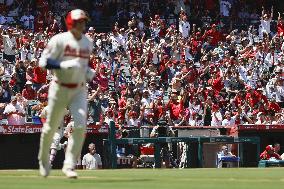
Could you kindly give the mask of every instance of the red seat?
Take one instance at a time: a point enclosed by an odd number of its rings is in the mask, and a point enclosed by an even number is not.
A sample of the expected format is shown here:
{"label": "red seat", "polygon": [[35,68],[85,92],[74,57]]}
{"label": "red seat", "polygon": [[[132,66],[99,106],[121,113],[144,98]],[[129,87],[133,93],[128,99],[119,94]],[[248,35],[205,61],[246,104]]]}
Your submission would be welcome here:
{"label": "red seat", "polygon": [[140,147],[141,153],[141,155],[154,155],[154,147],[148,147],[142,146]]}

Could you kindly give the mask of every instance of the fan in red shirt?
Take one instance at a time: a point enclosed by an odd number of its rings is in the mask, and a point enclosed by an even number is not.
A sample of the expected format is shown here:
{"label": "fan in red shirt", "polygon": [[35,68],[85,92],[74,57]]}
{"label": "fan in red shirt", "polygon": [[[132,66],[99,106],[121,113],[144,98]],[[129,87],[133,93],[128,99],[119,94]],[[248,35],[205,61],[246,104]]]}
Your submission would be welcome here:
{"label": "fan in red shirt", "polygon": [[211,84],[212,88],[213,89],[215,94],[219,94],[219,93],[224,87],[224,83],[221,76],[220,75],[217,71],[213,71],[213,78],[208,80],[208,83]]}
{"label": "fan in red shirt", "polygon": [[42,30],[43,27],[44,29],[44,20],[43,16],[41,12],[39,12],[39,15],[35,17],[34,22],[34,28],[35,32],[38,32]]}
{"label": "fan in red shirt", "polygon": [[154,118],[158,120],[163,116],[164,116],[165,110],[162,100],[162,97],[158,97],[156,102],[155,103],[153,109],[154,107]]}
{"label": "fan in red shirt", "polygon": [[167,28],[164,21],[161,21],[160,26],[159,36],[160,38],[164,38],[166,36],[167,32]]}
{"label": "fan in red shirt", "polygon": [[161,77],[161,79],[162,83],[166,84],[168,80],[168,64],[170,63],[170,59],[168,55],[164,55],[163,58],[160,63],[158,70],[158,72]]}
{"label": "fan in red shirt", "polygon": [[99,85],[100,85],[102,92],[104,92],[108,90],[108,83],[109,81],[107,75],[107,69],[102,63],[100,66],[100,72],[96,79],[97,79]]}
{"label": "fan in red shirt", "polygon": [[42,69],[42,68],[38,66],[38,60],[34,59],[33,58],[32,63],[34,60],[35,64],[35,67],[33,69],[33,73],[34,77],[33,80],[35,88],[38,89],[47,82],[46,75],[47,77],[47,71],[46,69]]}
{"label": "fan in red shirt", "polygon": [[45,48],[46,44],[47,43],[43,40],[38,40],[36,43],[36,50],[43,50]]}
{"label": "fan in red shirt", "polygon": [[282,159],[279,154],[275,153],[274,148],[273,149],[272,145],[268,145],[267,147],[266,145],[265,151],[262,152],[260,156],[260,159],[263,160],[269,160],[271,158],[275,158],[279,160],[280,160]]}
{"label": "fan in red shirt", "polygon": [[29,32],[26,32],[24,36],[21,38],[19,42],[21,43],[21,47],[22,46],[25,44],[29,44],[31,41],[31,37],[29,36]]}
{"label": "fan in red shirt", "polygon": [[190,44],[191,50],[193,55],[197,54],[201,49],[202,45],[202,42],[201,37],[202,37],[200,32],[196,32],[198,33],[195,33],[194,37],[191,38]]}
{"label": "fan in red shirt", "polygon": [[277,28],[277,32],[279,36],[283,36],[284,34],[284,25],[282,17],[281,19],[281,15],[278,11],[278,19]]}
{"label": "fan in red shirt", "polygon": [[25,99],[30,100],[35,100],[37,95],[35,90],[33,89],[32,88],[32,82],[28,81],[27,80],[25,87],[22,92],[22,95]]}
{"label": "fan in red shirt", "polygon": [[248,91],[246,95],[246,98],[245,98],[250,106],[250,107],[254,107],[259,101],[258,95],[254,90],[254,89],[249,86],[246,86],[247,91]]}
{"label": "fan in red shirt", "polygon": [[275,113],[280,112],[281,108],[280,107],[274,98],[272,98],[271,103],[270,101],[268,106],[269,110],[273,111]]}
{"label": "fan in red shirt", "polygon": [[173,93],[172,94],[171,98],[167,106],[167,108],[169,111],[171,120],[175,123],[178,123],[176,122],[180,121],[181,117],[180,116],[181,114],[184,110],[183,104],[183,100],[181,98],[179,102],[178,100],[178,98],[177,94]]}
{"label": "fan in red shirt", "polygon": [[257,97],[259,101],[263,101],[266,105],[268,102],[267,97],[263,94],[263,90],[265,89],[262,88],[257,88],[256,92],[255,92]]}
{"label": "fan in red shirt", "polygon": [[244,105],[245,103],[245,97],[246,95],[244,90],[242,90],[238,93],[237,94],[234,99],[234,102],[236,107],[240,107]]}
{"label": "fan in red shirt", "polygon": [[127,103],[126,92],[124,89],[122,92],[121,90],[121,97],[122,98],[118,99],[118,107],[119,105],[118,113],[118,117],[119,117],[124,120],[125,119],[126,107]]}
{"label": "fan in red shirt", "polygon": [[187,73],[186,80],[189,83],[194,83],[198,78],[198,70],[197,70],[195,65],[190,66],[190,63],[186,63],[186,65],[182,70],[183,73]]}
{"label": "fan in red shirt", "polygon": [[211,29],[208,31],[203,35],[203,39],[208,38],[206,37],[210,37],[212,38],[210,42],[210,45],[215,46],[219,43],[218,42],[222,40],[222,35],[217,29],[215,24],[213,24]]}

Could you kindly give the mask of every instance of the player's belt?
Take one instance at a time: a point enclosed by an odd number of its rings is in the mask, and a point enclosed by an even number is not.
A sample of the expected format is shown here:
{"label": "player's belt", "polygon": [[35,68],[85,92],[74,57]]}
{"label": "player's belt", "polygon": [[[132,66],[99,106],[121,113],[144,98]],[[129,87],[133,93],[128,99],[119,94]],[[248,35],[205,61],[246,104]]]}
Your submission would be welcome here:
{"label": "player's belt", "polygon": [[63,83],[56,81],[55,82],[64,87],[69,88],[76,88],[80,86],[83,86],[83,83],[80,84],[76,83]]}

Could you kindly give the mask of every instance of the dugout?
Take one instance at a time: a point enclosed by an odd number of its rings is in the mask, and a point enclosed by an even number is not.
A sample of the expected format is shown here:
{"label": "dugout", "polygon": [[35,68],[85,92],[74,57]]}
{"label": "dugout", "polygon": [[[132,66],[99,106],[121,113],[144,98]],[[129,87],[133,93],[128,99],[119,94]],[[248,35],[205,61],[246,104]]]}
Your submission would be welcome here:
{"label": "dugout", "polygon": [[[38,162],[37,158],[39,147],[40,133],[35,133],[33,134],[19,134],[1,135],[0,140],[0,169],[38,169]],[[88,144],[92,142],[96,144],[97,153],[99,153],[104,160],[103,153],[103,138],[107,138],[107,134],[99,133],[101,134],[87,134],[87,135],[82,151],[82,156],[88,152]],[[61,169],[63,164],[64,156],[64,151],[62,150],[57,153],[53,166],[54,169]],[[63,137],[62,142],[68,139],[64,138]]]}
{"label": "dugout", "polygon": [[[231,134],[232,136],[245,137],[259,137],[260,139],[260,153],[264,150],[267,145],[273,145],[274,143],[278,143],[281,145],[280,154],[284,153],[284,125],[237,125],[234,130],[232,128],[232,132]],[[246,167],[256,167],[258,162],[255,162],[255,159],[251,154],[257,153],[255,148],[254,145],[248,143],[244,145],[243,146],[243,166]]]}

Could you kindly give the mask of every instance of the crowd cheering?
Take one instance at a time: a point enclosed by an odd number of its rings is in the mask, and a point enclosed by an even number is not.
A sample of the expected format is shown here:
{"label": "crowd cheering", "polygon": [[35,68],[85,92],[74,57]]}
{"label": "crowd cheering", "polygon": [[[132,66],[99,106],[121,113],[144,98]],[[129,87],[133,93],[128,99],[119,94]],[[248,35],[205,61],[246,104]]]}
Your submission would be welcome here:
{"label": "crowd cheering", "polygon": [[[136,127],[157,125],[158,120],[166,120],[169,125],[180,126],[231,126],[239,124],[284,124],[284,85],[283,81],[284,49],[284,25],[281,13],[276,13],[273,6],[257,9],[250,11],[246,5],[241,6],[241,1],[220,0],[216,6],[213,0],[206,4],[202,8],[193,6],[189,1],[169,1],[164,3],[161,9],[156,9],[147,1],[137,1],[138,4],[130,5],[127,9],[121,4],[113,16],[114,24],[111,31],[106,33],[98,33],[94,27],[90,26],[86,34],[94,45],[93,53],[90,59],[90,67],[97,71],[97,77],[87,84],[89,91],[89,122],[99,124],[113,120],[119,125]],[[64,30],[64,13],[72,7],[72,1],[59,0],[53,10],[46,0],[41,0],[34,8],[31,3],[25,9],[19,0],[6,7],[6,12],[0,14],[0,45],[3,52],[0,68],[1,83],[0,92],[0,114],[2,118],[7,118],[9,124],[25,124],[25,116],[28,110],[39,115],[41,110],[47,105],[48,86],[52,79],[52,74],[38,66],[38,60],[44,48],[51,36]],[[94,20],[99,20],[101,16],[99,12],[89,11]],[[28,109],[30,101],[37,104]],[[273,19],[276,19],[277,24],[273,26]],[[98,6],[103,2],[95,1]],[[241,7],[238,11],[237,6]]]}

